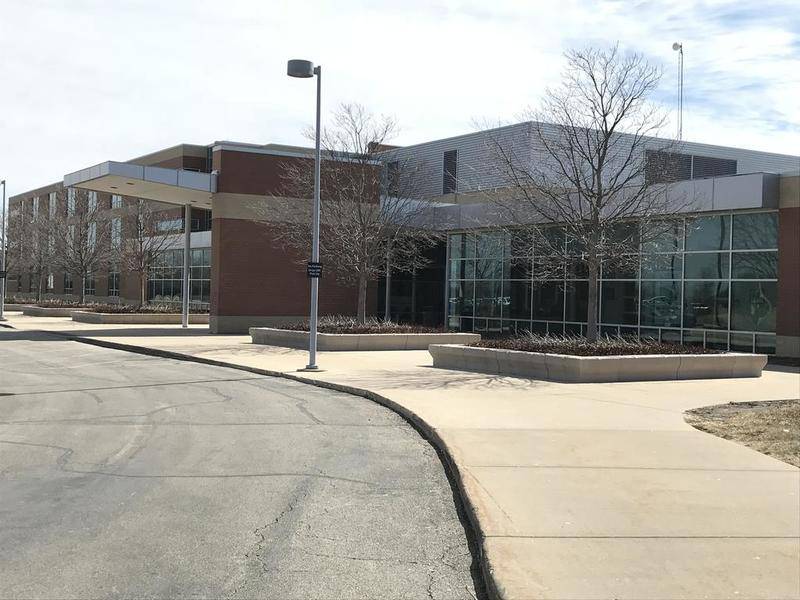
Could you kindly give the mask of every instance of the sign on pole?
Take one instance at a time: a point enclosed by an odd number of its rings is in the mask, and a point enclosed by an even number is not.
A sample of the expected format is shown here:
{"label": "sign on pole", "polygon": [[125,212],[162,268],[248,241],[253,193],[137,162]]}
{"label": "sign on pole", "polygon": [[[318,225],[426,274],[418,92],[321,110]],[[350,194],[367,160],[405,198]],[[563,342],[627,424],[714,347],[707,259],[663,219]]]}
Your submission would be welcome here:
{"label": "sign on pole", "polygon": [[322,267],[323,267],[321,262],[315,262],[309,261],[307,264],[307,276],[310,278],[321,278],[322,274]]}

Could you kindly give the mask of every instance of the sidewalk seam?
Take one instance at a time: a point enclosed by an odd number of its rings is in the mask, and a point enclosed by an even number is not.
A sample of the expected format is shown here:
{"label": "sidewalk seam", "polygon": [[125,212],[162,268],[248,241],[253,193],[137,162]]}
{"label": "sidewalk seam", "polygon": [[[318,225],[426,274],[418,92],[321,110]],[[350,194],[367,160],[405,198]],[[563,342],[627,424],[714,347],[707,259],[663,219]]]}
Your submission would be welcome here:
{"label": "sidewalk seam", "polygon": [[481,528],[476,510],[465,488],[464,477],[442,438],[436,430],[411,410],[386,397],[366,389],[301,376],[290,373],[235,364],[178,352],[97,339],[61,332],[46,330],[37,330],[43,333],[55,335],[84,344],[130,352],[144,355],[235,369],[260,375],[280,378],[361,397],[385,407],[401,417],[435,450],[451,487],[457,494],[457,511],[464,514],[467,518],[470,530],[467,534],[469,545],[478,563],[484,589],[490,600],[501,600],[506,597],[501,587],[494,577],[494,570],[485,551],[484,542],[487,538]]}

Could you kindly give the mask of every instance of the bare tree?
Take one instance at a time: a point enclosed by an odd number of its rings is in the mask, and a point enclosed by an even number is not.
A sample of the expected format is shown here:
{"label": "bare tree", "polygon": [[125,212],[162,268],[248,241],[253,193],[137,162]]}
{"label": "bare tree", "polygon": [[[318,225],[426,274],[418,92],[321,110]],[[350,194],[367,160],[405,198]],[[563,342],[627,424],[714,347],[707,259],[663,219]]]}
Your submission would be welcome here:
{"label": "bare tree", "polygon": [[[517,149],[497,137],[487,136],[501,174],[510,182],[510,188],[489,194],[519,255],[532,265],[534,277],[550,277],[566,268],[578,269],[588,279],[587,339],[596,340],[598,329],[598,281],[601,267],[622,268],[626,262],[637,261],[640,246],[668,234],[673,219],[690,204],[670,193],[666,185],[653,183],[669,180],[673,141],[655,138],[665,125],[665,115],[647,99],[660,83],[661,71],[638,54],[622,54],[617,48],[574,50],[566,52],[567,66],[560,86],[546,90],[540,109],[530,112],[534,158],[520,155]],[[665,159],[661,161],[648,160],[648,150]]]}
{"label": "bare tree", "polygon": [[160,257],[174,246],[176,231],[163,226],[163,207],[147,200],[137,199],[119,221],[112,220],[111,241],[114,262],[125,270],[137,275],[139,282],[139,304],[144,305],[147,301],[147,287],[149,274],[159,261]]}
{"label": "bare tree", "polygon": [[[28,258],[25,252],[26,248],[25,240],[29,227],[26,227],[25,216],[18,206],[11,207],[6,212],[6,227],[5,231],[6,239],[6,259],[5,266],[7,273],[16,272],[18,277],[17,282],[18,288],[21,284],[21,273],[29,268],[29,263]],[[8,284],[9,280],[7,277],[6,282],[6,294],[8,291]],[[21,292],[21,288],[16,291]]]}
{"label": "bare tree", "polygon": [[[339,282],[358,287],[357,320],[362,323],[366,320],[367,284],[383,273],[390,277],[391,269],[408,270],[424,265],[423,251],[437,242],[440,233],[424,226],[431,205],[428,201],[415,199],[416,174],[419,168],[393,152],[393,147],[387,144],[398,131],[397,122],[391,117],[374,115],[359,104],[342,104],[332,116],[332,126],[322,132],[323,161],[321,168],[321,232],[320,251],[324,261]],[[309,210],[299,219],[295,210],[294,215],[283,218],[276,225],[278,230],[277,239],[301,255],[310,248],[311,231]],[[308,198],[313,193],[313,160],[285,164],[283,180],[286,196]],[[312,129],[306,135],[313,140],[314,134]]]}
{"label": "bare tree", "polygon": [[85,190],[69,188],[58,192],[62,205],[67,207],[66,218],[56,218],[51,222],[50,233],[54,242],[53,264],[65,272],[77,276],[80,281],[80,303],[85,303],[87,281],[98,272],[107,266],[112,256],[111,239],[111,229],[107,211],[100,209],[95,197]]}
{"label": "bare tree", "polygon": [[24,205],[18,204],[13,213],[8,215],[8,241],[6,261],[7,270],[13,269],[20,273],[25,270],[28,274],[30,286],[35,289],[36,301],[41,301],[46,290],[47,278],[51,264],[54,251],[54,245],[50,230],[51,224],[51,219],[48,213],[46,204],[40,201],[41,197],[36,197],[28,204]]}

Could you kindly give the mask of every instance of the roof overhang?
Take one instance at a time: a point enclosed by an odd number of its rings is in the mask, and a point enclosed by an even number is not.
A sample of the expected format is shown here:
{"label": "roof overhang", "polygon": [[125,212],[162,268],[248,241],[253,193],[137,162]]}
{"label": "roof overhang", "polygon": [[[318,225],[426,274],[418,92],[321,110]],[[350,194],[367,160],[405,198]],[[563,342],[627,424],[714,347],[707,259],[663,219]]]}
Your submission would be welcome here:
{"label": "roof overhang", "polygon": [[64,186],[148,199],[169,204],[184,205],[189,204],[200,208],[211,209],[213,195],[216,191],[217,175],[178,169],[136,165],[120,162],[108,161],[95,166],[65,175],[63,182]]}

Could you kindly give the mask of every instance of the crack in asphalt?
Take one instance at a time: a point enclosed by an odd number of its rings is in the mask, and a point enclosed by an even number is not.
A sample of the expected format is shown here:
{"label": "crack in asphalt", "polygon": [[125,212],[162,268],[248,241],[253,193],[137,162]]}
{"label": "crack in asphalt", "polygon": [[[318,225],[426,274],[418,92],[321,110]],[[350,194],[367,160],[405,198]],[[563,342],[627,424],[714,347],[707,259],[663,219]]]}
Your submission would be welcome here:
{"label": "crack in asphalt", "polygon": [[247,381],[259,379],[266,379],[266,377],[252,376],[254,377],[222,379],[212,379],[169,382],[162,382],[146,384],[125,385],[70,389],[44,390],[40,391],[24,392],[16,392],[7,395],[22,396],[26,396],[45,395],[67,393],[105,391],[128,389],[153,388],[157,387],[187,385],[224,382],[232,382]]}
{"label": "crack in asphalt", "polygon": [[193,479],[258,478],[281,477],[297,477],[345,482],[378,488],[382,487],[369,481],[329,475],[322,473],[298,472],[278,472],[207,474],[128,474],[109,472],[98,470],[81,470],[67,467],[70,458],[74,452],[72,448],[60,446],[0,439],[0,444],[5,444],[44,448],[58,450],[63,453],[56,459],[56,464],[60,470],[66,473],[85,475],[94,475],[138,479]]}

